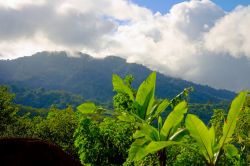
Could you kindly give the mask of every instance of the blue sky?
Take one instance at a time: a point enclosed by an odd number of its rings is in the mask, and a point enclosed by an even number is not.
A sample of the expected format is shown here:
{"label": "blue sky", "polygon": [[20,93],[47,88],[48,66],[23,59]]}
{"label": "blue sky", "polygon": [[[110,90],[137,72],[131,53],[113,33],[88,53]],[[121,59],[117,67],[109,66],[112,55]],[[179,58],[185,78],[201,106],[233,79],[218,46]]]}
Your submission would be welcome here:
{"label": "blue sky", "polygon": [[[182,0],[133,0],[131,1],[141,6],[144,6],[150,9],[154,12],[156,12],[158,11],[162,13],[163,14],[169,11],[169,10],[174,4],[179,3],[184,1]],[[211,0],[226,11],[230,11],[234,9],[235,7],[239,5],[243,5],[245,6],[250,4],[250,0]]]}

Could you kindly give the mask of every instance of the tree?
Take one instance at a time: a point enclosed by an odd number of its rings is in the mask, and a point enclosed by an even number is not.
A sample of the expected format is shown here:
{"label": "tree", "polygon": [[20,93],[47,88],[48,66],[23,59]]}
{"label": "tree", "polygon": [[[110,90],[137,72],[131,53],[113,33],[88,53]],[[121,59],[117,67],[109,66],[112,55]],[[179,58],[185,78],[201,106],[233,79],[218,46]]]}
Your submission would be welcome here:
{"label": "tree", "polygon": [[247,94],[247,92],[241,92],[233,101],[229,110],[227,118],[224,123],[221,137],[216,137],[214,126],[208,129],[206,125],[196,116],[191,114],[188,114],[185,122],[186,127],[190,133],[190,136],[195,139],[200,149],[200,153],[204,158],[207,164],[212,166],[216,165],[221,155],[225,152],[229,154],[233,155],[237,154],[237,148],[232,144],[230,144],[230,142],[235,129],[237,120],[241,110],[242,110]]}
{"label": "tree", "polygon": [[77,157],[77,152],[74,146],[74,140],[73,136],[74,132],[77,127],[78,121],[76,114],[73,110],[71,106],[63,110],[60,110],[55,107],[51,107],[47,116],[46,119],[40,119],[36,125],[35,129],[35,133],[38,137],[58,145],[59,146],[65,151],[76,157]]}
{"label": "tree", "polygon": [[16,113],[18,112],[18,108],[14,103],[13,105],[13,100],[15,96],[15,95],[10,93],[8,87],[4,86],[0,86],[0,135],[7,131],[6,130],[9,125],[13,125],[17,119]]}
{"label": "tree", "polygon": [[103,121],[95,121],[92,117],[82,116],[77,129],[76,130],[74,135],[75,139],[75,145],[78,149],[78,153],[82,164],[86,164],[99,165],[101,166],[106,165],[121,165],[125,162],[128,155],[128,149],[132,141],[133,125],[113,118],[104,118]]}

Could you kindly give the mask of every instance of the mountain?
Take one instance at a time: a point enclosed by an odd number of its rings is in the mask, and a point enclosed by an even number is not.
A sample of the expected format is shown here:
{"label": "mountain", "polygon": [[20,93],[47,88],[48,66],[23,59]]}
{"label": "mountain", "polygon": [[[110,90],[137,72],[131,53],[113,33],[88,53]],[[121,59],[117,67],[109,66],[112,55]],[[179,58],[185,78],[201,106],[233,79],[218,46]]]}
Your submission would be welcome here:
{"label": "mountain", "polygon": [[[112,74],[115,73],[123,77],[127,74],[131,74],[136,78],[132,85],[136,88],[152,71],[145,66],[133,63],[126,63],[126,60],[115,56],[111,56],[101,59],[94,58],[86,54],[78,53],[78,57],[69,57],[66,52],[39,52],[32,56],[19,58],[12,60],[0,60],[0,84],[4,84],[27,89],[37,89],[42,88],[49,91],[64,91],[78,95],[83,96],[84,100],[89,100],[103,102],[110,102],[114,93],[112,90]],[[218,90],[210,87],[197,84],[183,80],[171,77],[158,73],[157,77],[156,94],[158,98],[166,97],[170,98],[181,92],[184,88],[193,86],[195,90],[190,96],[190,102],[195,103],[219,102],[221,101],[234,99],[235,93],[225,90]],[[19,89],[19,96],[21,94]]]}

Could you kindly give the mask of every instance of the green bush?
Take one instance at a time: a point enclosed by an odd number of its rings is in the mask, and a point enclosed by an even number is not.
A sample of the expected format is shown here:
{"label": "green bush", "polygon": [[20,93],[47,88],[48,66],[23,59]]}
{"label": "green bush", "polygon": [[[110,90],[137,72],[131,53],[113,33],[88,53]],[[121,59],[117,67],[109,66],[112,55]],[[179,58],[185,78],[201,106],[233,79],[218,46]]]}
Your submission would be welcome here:
{"label": "green bush", "polygon": [[124,122],[111,118],[105,118],[102,122],[98,122],[94,121],[87,117],[83,117],[80,121],[75,133],[75,145],[78,149],[78,153],[82,164],[86,164],[97,165],[101,166],[104,165],[121,165],[125,162],[128,155],[128,150],[132,141],[133,125],[126,122]]}

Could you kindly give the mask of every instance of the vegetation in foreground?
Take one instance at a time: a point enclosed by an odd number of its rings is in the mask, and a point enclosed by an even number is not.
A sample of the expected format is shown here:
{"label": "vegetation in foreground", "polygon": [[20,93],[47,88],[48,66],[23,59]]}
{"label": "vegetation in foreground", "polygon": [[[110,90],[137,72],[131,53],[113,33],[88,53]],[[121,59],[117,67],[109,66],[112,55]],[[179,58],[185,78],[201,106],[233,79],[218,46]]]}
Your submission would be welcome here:
{"label": "vegetation in foreground", "polygon": [[32,117],[29,113],[23,114],[18,114],[19,107],[13,103],[14,95],[9,92],[8,88],[4,86],[0,86],[0,137],[21,137],[38,138],[49,141],[59,146],[65,151],[81,161],[82,164],[87,165],[167,165],[250,165],[250,99],[247,92],[241,92],[233,101],[229,110],[215,109],[213,115],[207,124],[202,121],[198,116],[189,112],[188,94],[193,90],[189,87],[172,99],[160,99],[156,98],[155,93],[156,73],[152,72],[136,91],[131,86],[134,77],[128,76],[123,80],[117,75],[113,75],[113,87],[116,94],[113,99],[114,110],[109,110],[90,102],[84,103],[77,107],[76,111],[70,106],[62,110],[52,106],[45,117],[37,115]]}

